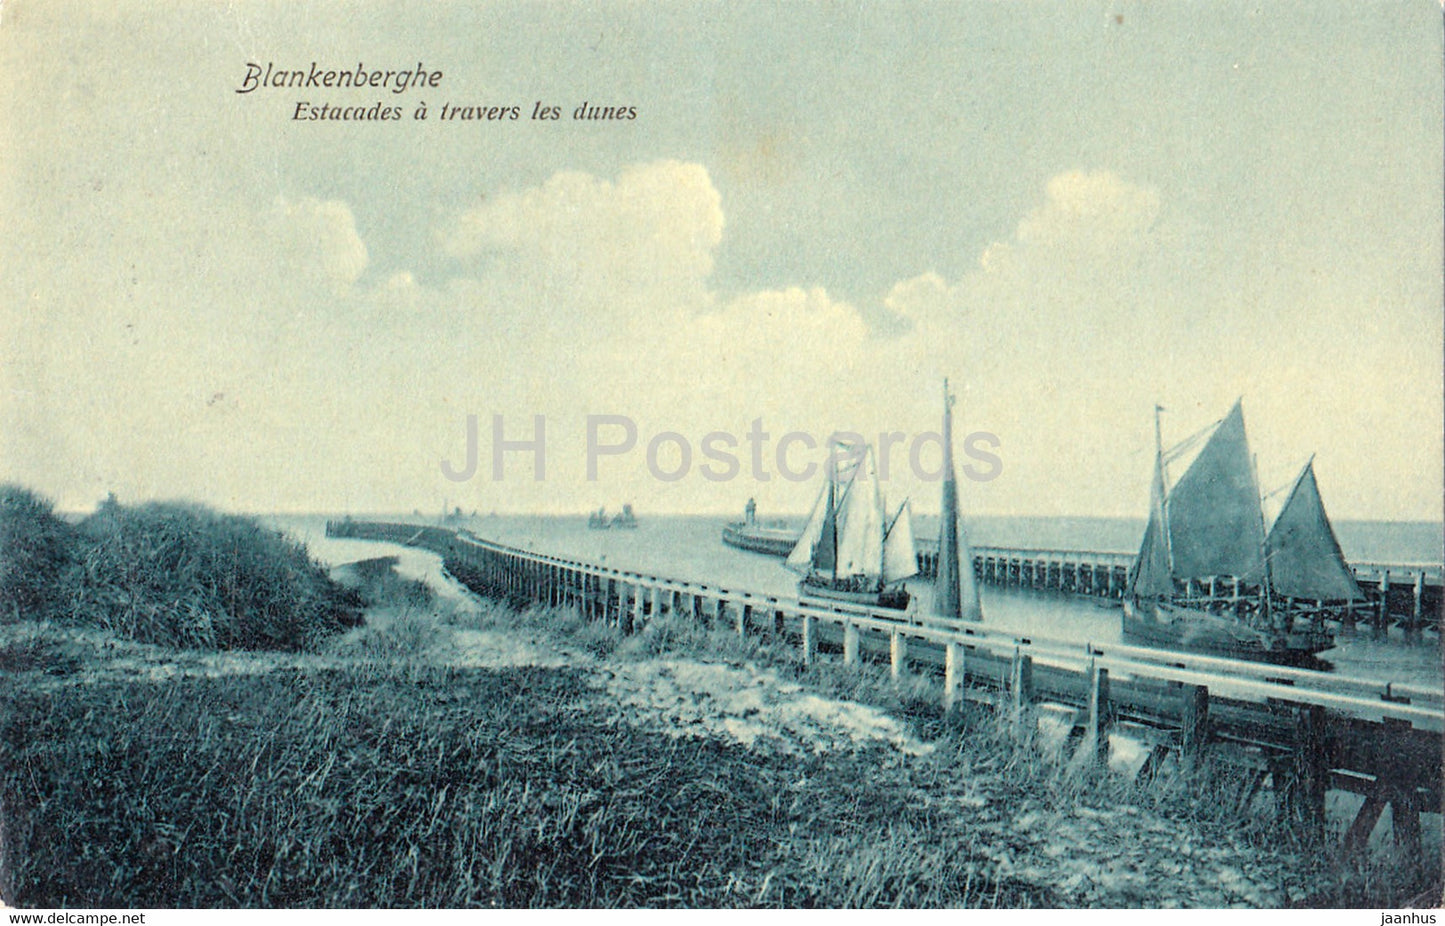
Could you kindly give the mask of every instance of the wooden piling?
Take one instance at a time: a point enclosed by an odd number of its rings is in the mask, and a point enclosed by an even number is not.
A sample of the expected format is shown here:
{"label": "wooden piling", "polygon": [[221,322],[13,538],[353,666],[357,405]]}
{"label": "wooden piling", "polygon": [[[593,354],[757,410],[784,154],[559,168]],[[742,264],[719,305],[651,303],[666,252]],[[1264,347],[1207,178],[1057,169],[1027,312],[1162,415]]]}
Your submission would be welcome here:
{"label": "wooden piling", "polygon": [[633,583],[630,587],[630,600],[622,615],[621,632],[626,635],[630,635],[641,625],[642,613],[643,589],[639,584]]}
{"label": "wooden piling", "polygon": [[1389,602],[1390,574],[1388,569],[1382,569],[1379,583],[1380,599],[1373,630],[1373,635],[1377,640],[1387,634],[1389,615]]}
{"label": "wooden piling", "polygon": [[855,624],[849,622],[844,624],[843,633],[843,652],[845,665],[856,665],[859,661],[859,630]]}
{"label": "wooden piling", "polygon": [[749,603],[745,603],[737,608],[736,631],[739,638],[745,638],[752,620],[752,605]]}
{"label": "wooden piling", "polygon": [[892,680],[896,682],[901,680],[906,671],[908,640],[906,636],[895,630],[890,634],[890,672]]}
{"label": "wooden piling", "polygon": [[1084,740],[1080,748],[1089,750],[1093,761],[1100,765],[1107,765],[1109,754],[1109,733],[1113,720],[1113,710],[1110,699],[1108,670],[1098,666],[1096,661],[1091,658],[1086,675],[1088,683],[1088,709]]}
{"label": "wooden piling", "polygon": [[1424,582],[1425,577],[1423,570],[1416,573],[1413,589],[1412,611],[1405,629],[1406,642],[1419,643],[1423,637],[1422,629],[1423,617]]}
{"label": "wooden piling", "polygon": [[964,697],[964,688],[966,684],[966,651],[960,643],[948,642],[945,646],[945,669],[943,703],[944,711],[955,711],[962,708]]}
{"label": "wooden piling", "polygon": [[814,618],[808,615],[801,615],[801,650],[804,665],[812,665],[816,659],[816,631]]}
{"label": "wooden piling", "polygon": [[1031,656],[1016,648],[1011,667],[1010,690],[1012,706],[1016,716],[1023,717],[1030,713],[1034,698],[1033,665]]}
{"label": "wooden piling", "polygon": [[1209,695],[1207,687],[1196,685],[1184,685],[1181,690],[1181,710],[1180,753],[1184,762],[1189,765],[1196,763],[1201,759],[1209,736]]}
{"label": "wooden piling", "polygon": [[1387,803],[1378,791],[1367,795],[1364,802],[1343,837],[1342,844],[1346,854],[1363,855],[1375,827]]}
{"label": "wooden piling", "polygon": [[1325,804],[1330,772],[1327,760],[1325,737],[1325,711],[1323,707],[1303,704],[1295,709],[1295,732],[1296,736],[1293,789],[1297,811],[1304,821],[1318,832],[1322,834],[1325,821]]}

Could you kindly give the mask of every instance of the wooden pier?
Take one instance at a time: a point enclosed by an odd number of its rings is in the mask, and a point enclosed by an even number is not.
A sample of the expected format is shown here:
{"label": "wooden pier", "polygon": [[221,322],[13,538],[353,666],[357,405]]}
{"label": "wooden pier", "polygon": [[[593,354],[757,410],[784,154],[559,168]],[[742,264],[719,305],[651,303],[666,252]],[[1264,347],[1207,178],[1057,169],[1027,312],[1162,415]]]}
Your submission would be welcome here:
{"label": "wooden pier", "polygon": [[[1324,622],[1347,633],[1364,624],[1377,638],[1388,639],[1391,626],[1403,630],[1403,641],[1419,642],[1427,632],[1439,636],[1445,604],[1445,568],[1441,564],[1360,562],[1349,564],[1367,600],[1350,607],[1322,608]],[[973,547],[974,564],[977,580],[988,585],[1122,600],[1135,556],[1132,552],[995,547]],[[744,536],[739,525],[728,525],[723,534],[724,543],[765,555],[786,556],[792,543],[773,532],[763,537]],[[926,577],[937,574],[937,541],[918,537],[916,541],[920,574]]]}
{"label": "wooden pier", "polygon": [[[911,672],[937,678],[940,702],[949,711],[974,702],[1030,719],[1045,711],[1060,719],[1085,762],[1110,762],[1112,735],[1123,735],[1147,746],[1135,776],[1154,775],[1170,760],[1189,766],[1207,753],[1245,769],[1242,808],[1266,785],[1276,793],[1279,810],[1310,826],[1323,827],[1326,791],[1332,788],[1364,795],[1364,805],[1342,838],[1350,847],[1363,848],[1386,806],[1392,807],[1393,839],[1413,853],[1420,850],[1420,812],[1438,812],[1442,799],[1442,736],[1445,732],[1445,692],[1439,689],[1371,681],[1263,664],[1121,645],[1078,644],[1019,636],[979,625],[919,625],[882,611],[840,604],[825,608],[788,598],[634,572],[514,548],[445,528],[346,520],[328,522],[327,535],[408,544],[439,553],[450,573],[477,593],[525,604],[568,607],[629,633],[666,614],[743,634],[760,634],[798,647],[804,663],[828,656],[846,663],[885,660],[895,678]],[[1118,560],[1054,557],[1050,551],[981,550],[975,564],[1032,587],[1103,588],[1119,581]]]}

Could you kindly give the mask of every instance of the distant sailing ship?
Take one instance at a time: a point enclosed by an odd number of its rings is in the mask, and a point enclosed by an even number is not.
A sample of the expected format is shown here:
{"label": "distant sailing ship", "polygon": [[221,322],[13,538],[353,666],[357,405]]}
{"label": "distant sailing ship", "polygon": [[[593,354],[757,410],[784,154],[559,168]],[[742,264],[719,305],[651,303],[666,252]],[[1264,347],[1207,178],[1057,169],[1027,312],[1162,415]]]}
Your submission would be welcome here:
{"label": "distant sailing ship", "polygon": [[636,529],[639,523],[635,515],[631,504],[624,504],[622,512],[609,518],[604,506],[589,514],[588,525],[590,529]]}
{"label": "distant sailing ship", "polygon": [[[919,572],[908,501],[904,502],[891,519],[887,519],[874,469],[873,451],[870,445],[831,444],[827,477],[804,530],[787,558],[787,567],[803,575],[799,588],[800,599],[826,599],[899,610],[907,608],[911,597],[901,582]],[[833,446],[846,450],[841,461]]]}
{"label": "distant sailing ship", "polygon": [[[1237,401],[1226,416],[1210,428],[1166,451],[1163,447],[1156,407],[1156,456],[1149,521],[1127,586],[1122,627],[1126,637],[1155,646],[1183,648],[1226,656],[1297,664],[1334,645],[1322,623],[1331,609],[1352,607],[1365,599],[1344,559],[1324,509],[1310,459],[1295,479],[1279,515],[1267,533],[1258,481],[1246,439],[1241,402]],[[1207,431],[1206,443],[1178,481],[1169,486],[1167,465],[1192,449]]]}

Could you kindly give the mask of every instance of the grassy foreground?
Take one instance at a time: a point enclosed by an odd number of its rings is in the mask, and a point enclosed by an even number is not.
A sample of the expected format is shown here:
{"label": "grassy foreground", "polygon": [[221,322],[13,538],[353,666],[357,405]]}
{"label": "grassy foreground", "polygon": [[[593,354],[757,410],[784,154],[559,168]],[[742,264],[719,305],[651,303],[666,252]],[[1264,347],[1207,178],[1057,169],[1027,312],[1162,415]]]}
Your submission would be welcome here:
{"label": "grassy foreground", "polygon": [[801,753],[677,730],[617,704],[597,676],[686,659],[692,647],[728,636],[664,623],[625,642],[565,614],[496,610],[481,623],[497,631],[558,633],[608,656],[563,666],[463,667],[444,665],[448,629],[411,610],[344,648],[360,658],[330,667],[311,657],[277,669],[155,681],[86,676],[88,657],[73,658],[59,678],[44,636],[10,667],[0,720],[0,897],[18,906],[180,907],[1045,906],[1392,906],[1420,888],[1379,868],[1332,871],[1328,860],[1218,808],[1216,798],[1167,781],[1144,790],[1115,778],[1074,774],[984,716],[946,723],[926,708],[921,689],[894,688],[869,671],[795,676],[809,690],[877,696],[931,737],[933,752],[913,757],[878,742]]}
{"label": "grassy foreground", "polygon": [[798,761],[708,739],[685,740],[610,719],[576,670],[523,668],[491,671],[413,670],[273,673],[261,676],[187,680],[150,691],[133,685],[74,686],[55,696],[23,696],[6,710],[3,727],[7,870],[0,891],[14,904],[99,906],[381,906],[848,905],[1056,905],[1066,898],[991,872],[992,863],[954,835],[935,804],[912,799],[917,782],[870,751]]}
{"label": "grassy foreground", "polygon": [[[1234,803],[1229,773],[1163,775],[1143,785],[1059,762],[1035,734],[987,711],[945,718],[927,679],[892,684],[884,668],[799,665],[793,648],[665,617],[630,637],[557,609],[512,610],[494,602],[459,610],[416,583],[372,574],[355,593],[371,603],[367,625],[339,636],[334,590],[303,555],[250,524],[171,505],[108,513],[111,522],[68,526],[22,500],[17,524],[37,526],[6,560],[10,616],[0,619],[0,899],[28,907],[355,907],[892,906],[925,907],[1394,906],[1439,896],[1439,872],[1412,859],[1353,864]],[[281,628],[282,636],[169,635],[192,610],[164,606],[178,589],[230,593],[231,609],[209,604],[237,628]],[[904,727],[919,750],[905,750],[890,739],[774,723],[769,717],[799,708]],[[79,586],[25,585],[20,555],[48,561]],[[16,596],[35,593],[61,609],[50,623],[17,620]],[[126,593],[93,612],[75,608],[105,588]],[[319,610],[285,610],[299,588]],[[748,743],[733,734],[747,725],[770,732]],[[722,680],[723,687],[689,689],[683,678]],[[678,710],[657,700],[661,688],[687,701]],[[140,625],[116,617],[134,612],[158,617]]]}

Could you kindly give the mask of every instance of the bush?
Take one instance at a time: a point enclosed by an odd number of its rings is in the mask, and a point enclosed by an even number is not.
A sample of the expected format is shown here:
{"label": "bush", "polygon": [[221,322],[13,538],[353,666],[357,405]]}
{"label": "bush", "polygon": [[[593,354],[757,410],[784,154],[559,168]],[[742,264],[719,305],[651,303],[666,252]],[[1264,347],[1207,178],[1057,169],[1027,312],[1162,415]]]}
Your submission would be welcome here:
{"label": "bush", "polygon": [[0,622],[51,619],[62,604],[61,579],[74,562],[75,528],[54,515],[51,502],[22,487],[8,484],[0,486]]}
{"label": "bush", "polygon": [[130,508],[106,505],[79,525],[80,550],[63,583],[70,597],[62,619],[69,623],[105,627],[126,638],[166,645],[224,649],[243,648],[298,650],[358,622],[358,597],[334,584],[300,545],[248,518],[219,514],[196,505],[152,503]]}

